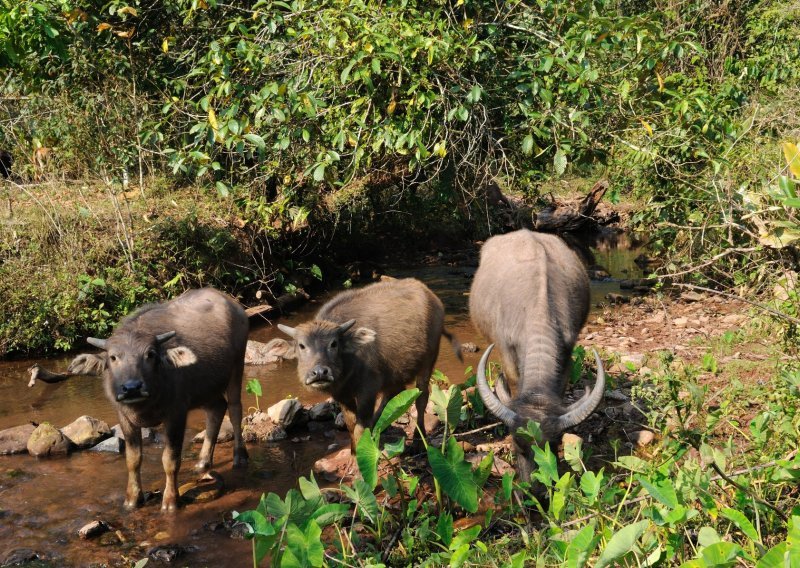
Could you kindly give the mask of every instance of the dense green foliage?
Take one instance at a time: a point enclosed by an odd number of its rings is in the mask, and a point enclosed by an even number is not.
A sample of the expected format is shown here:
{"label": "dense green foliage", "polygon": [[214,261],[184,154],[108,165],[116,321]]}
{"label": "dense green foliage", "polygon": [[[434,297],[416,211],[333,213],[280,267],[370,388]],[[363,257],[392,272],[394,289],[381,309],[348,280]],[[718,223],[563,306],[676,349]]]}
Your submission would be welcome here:
{"label": "dense green foliage", "polygon": [[[17,181],[63,178],[97,179],[115,192],[136,187],[148,199],[151,186],[195,187],[204,201],[218,197],[229,202],[247,240],[239,249],[259,261],[242,265],[221,281],[236,282],[235,293],[295,285],[285,269],[288,261],[308,272],[326,246],[354,259],[398,242],[423,243],[440,234],[480,238],[503,222],[492,215],[497,188],[536,199],[544,180],[568,174],[611,178],[613,200],[625,195],[644,205],[632,222],[652,235],[652,247],[673,259],[663,269],[702,284],[764,286],[778,269],[795,266],[794,243],[800,234],[794,215],[797,197],[780,151],[784,142],[797,142],[799,124],[794,86],[799,75],[800,8],[784,0],[654,2],[583,0],[499,4],[482,0],[403,0],[380,3],[358,1],[258,0],[233,4],[207,0],[0,0],[0,117],[0,145],[16,155]],[[150,287],[159,267],[135,271],[141,239],[116,249],[116,265],[135,286]],[[395,241],[360,238],[362,234],[391,236]]]}
{"label": "dense green foliage", "polygon": [[476,467],[464,460],[464,452],[456,440],[476,411],[457,385],[432,397],[435,412],[445,426],[441,448],[428,444],[428,464],[420,471],[409,458],[396,459],[404,440],[379,447],[380,432],[412,404],[419,391],[407,391],[389,402],[373,433],[366,432],[357,449],[357,462],[363,478],[337,488],[320,488],[314,478],[304,479],[282,499],[273,493],[263,497],[256,510],[235,514],[236,520],[247,523],[253,543],[253,565],[292,566],[595,566],[679,566],[687,568],[754,566],[761,568],[792,566],[800,559],[800,511],[796,505],[796,483],[800,470],[796,439],[800,417],[791,401],[796,394],[799,373],[793,368],[782,369],[768,384],[758,386],[733,379],[728,386],[710,393],[700,375],[722,372],[715,355],[733,348],[743,338],[723,336],[696,367],[666,353],[641,388],[649,426],[663,435],[656,447],[634,452],[617,445],[613,458],[602,463],[591,459],[581,444],[566,445],[562,462],[550,448],[535,446],[536,424],[529,424],[536,468],[530,481],[515,479],[512,472],[490,478],[493,456],[490,452]]}

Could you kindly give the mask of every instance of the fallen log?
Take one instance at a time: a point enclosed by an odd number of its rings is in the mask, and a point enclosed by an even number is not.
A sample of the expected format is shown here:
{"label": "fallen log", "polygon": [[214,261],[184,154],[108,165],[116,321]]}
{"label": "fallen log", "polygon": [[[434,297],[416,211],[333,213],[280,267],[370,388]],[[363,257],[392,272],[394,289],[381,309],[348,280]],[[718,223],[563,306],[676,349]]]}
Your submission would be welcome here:
{"label": "fallen log", "polygon": [[595,210],[608,188],[610,183],[606,180],[598,180],[588,194],[578,202],[566,203],[560,205],[554,203],[537,214],[534,226],[537,231],[546,232],[566,232],[577,231],[584,228],[590,223],[599,223],[593,216]]}

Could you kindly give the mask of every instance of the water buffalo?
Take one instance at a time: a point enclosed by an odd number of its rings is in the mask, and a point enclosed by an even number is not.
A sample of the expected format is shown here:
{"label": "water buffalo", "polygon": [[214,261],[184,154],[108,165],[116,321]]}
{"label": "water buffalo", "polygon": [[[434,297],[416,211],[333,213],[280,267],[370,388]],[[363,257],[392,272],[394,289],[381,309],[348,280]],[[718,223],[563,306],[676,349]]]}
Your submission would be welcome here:
{"label": "water buffalo", "polygon": [[[480,332],[493,342],[484,353],[477,371],[478,390],[487,408],[515,432],[530,420],[539,421],[545,441],[557,445],[562,431],[584,421],[602,400],[604,388],[604,372],[599,357],[595,352],[598,368],[596,385],[582,399],[565,408],[562,399],[568,380],[571,354],[579,333],[588,316],[590,302],[589,281],[584,267],[575,253],[559,237],[523,230],[492,238],[482,246],[479,266],[471,288],[469,304],[471,319]],[[502,400],[489,388],[486,378],[486,364],[494,343],[500,346],[503,373],[516,385],[516,396],[512,398],[501,377],[497,382]],[[529,481],[532,455],[529,442],[513,436],[518,471],[522,480]]]}
{"label": "water buffalo", "polygon": [[418,428],[414,436],[417,447],[424,430],[424,414],[428,399],[429,381],[439,350],[441,335],[449,339],[457,355],[461,359],[458,341],[444,329],[444,308],[438,297],[420,281],[410,278],[375,283],[359,289],[342,292],[324,305],[313,319],[294,328],[279,324],[279,329],[291,337],[292,341],[279,340],[271,342],[272,353],[283,358],[298,358],[298,376],[305,386],[329,393],[342,405],[353,451],[364,429],[372,426],[380,411],[376,412],[377,395],[382,395],[382,405],[415,381],[421,393],[416,402]]}
{"label": "water buffalo", "polygon": [[241,425],[242,418],[241,391],[245,349],[249,327],[248,319],[242,307],[233,299],[211,288],[189,291],[169,302],[145,306],[121,321],[109,339],[87,338],[89,343],[103,350],[101,354],[82,354],[73,359],[68,369],[68,374],[103,374],[106,394],[116,408],[125,438],[128,479],[125,508],[135,508],[143,499],[140,470],[142,455],[142,428],[165,423],[166,441],[162,461],[166,475],[166,485],[162,500],[162,511],[174,511],[177,506],[177,479],[188,409],[202,407],[206,412],[206,434],[196,468],[207,471],[211,466],[218,432],[227,407],[234,429],[234,467],[246,465],[248,455],[242,438]]}

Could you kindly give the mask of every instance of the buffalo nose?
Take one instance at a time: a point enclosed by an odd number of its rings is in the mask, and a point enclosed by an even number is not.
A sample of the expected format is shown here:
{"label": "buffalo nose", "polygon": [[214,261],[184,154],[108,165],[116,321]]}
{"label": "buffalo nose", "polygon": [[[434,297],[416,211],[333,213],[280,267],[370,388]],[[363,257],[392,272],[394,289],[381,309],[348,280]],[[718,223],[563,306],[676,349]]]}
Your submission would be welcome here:
{"label": "buffalo nose", "polygon": [[316,382],[328,382],[332,380],[332,373],[330,367],[318,365],[313,368],[308,374],[306,378],[306,384],[312,384]]}
{"label": "buffalo nose", "polygon": [[123,383],[120,388],[117,398],[120,402],[126,399],[134,398],[147,397],[149,393],[146,390],[143,381],[138,379],[130,380]]}

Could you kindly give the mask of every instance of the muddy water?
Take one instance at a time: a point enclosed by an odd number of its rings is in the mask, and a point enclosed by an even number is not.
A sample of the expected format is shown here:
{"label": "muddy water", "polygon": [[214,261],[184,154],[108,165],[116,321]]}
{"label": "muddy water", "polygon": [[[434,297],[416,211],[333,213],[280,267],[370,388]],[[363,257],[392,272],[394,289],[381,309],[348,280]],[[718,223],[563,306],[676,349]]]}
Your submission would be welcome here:
{"label": "muddy water", "polygon": [[[183,566],[252,566],[250,541],[233,539],[218,526],[232,511],[253,508],[262,492],[286,493],[300,475],[307,475],[314,462],[331,451],[330,444],[347,445],[347,433],[337,432],[334,441],[314,433],[310,441],[298,443],[249,444],[250,464],[245,470],[233,470],[231,444],[220,444],[215,454],[215,468],[225,480],[225,494],[214,502],[184,506],[175,516],[160,515],[160,494],[139,510],[129,513],[121,510],[127,477],[123,456],[79,451],[64,459],[38,460],[29,456],[0,456],[0,564],[8,551],[23,548],[31,549],[51,560],[53,566],[131,565],[153,546],[178,544],[189,550],[176,564]],[[99,378],[79,377],[52,386],[39,382],[32,388],[27,387],[29,361],[0,362],[0,430],[34,420],[63,426],[85,413],[115,425],[116,417],[104,395]],[[389,269],[387,274],[397,277],[415,276],[428,284],[444,302],[447,314],[446,326],[463,341],[486,345],[468,322],[467,294],[476,263],[467,261],[456,265]],[[246,368],[246,378],[259,378],[265,395],[257,402],[262,409],[287,396],[298,396],[304,403],[321,400],[320,396],[303,389],[297,380],[295,365],[287,364]],[[642,276],[632,261],[637,252],[601,242],[590,251],[596,263],[607,267],[616,279]],[[145,446],[142,474],[146,490],[161,491],[164,481],[161,460],[162,446],[157,442]],[[180,484],[197,478],[191,469],[199,448],[191,443],[191,438],[205,427],[203,413],[195,410],[189,415]],[[463,364],[459,362],[445,341],[436,366],[454,382],[462,381],[466,367],[476,367],[480,353],[465,354]],[[105,546],[101,540],[81,541],[77,531],[86,523],[101,518],[119,531],[119,540]],[[326,298],[320,298],[280,321],[292,326],[311,317]],[[607,292],[619,292],[618,280],[592,283],[594,302],[600,301]],[[276,326],[266,323],[251,332],[251,338],[262,342],[280,336]],[[69,357],[45,362],[48,369],[63,370],[69,362]],[[253,396],[243,393],[244,408],[257,405]],[[162,565],[151,560],[150,565]]]}

